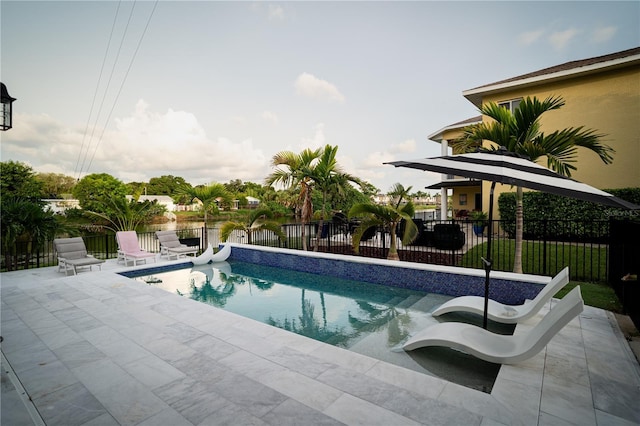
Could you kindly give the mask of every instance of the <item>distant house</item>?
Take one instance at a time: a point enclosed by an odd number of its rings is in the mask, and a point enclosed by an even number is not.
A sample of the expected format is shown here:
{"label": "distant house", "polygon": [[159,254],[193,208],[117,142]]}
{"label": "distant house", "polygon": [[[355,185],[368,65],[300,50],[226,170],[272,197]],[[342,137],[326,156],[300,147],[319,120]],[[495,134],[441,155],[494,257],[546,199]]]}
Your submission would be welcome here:
{"label": "distant house", "polygon": [[44,199],[42,200],[45,204],[45,208],[52,212],[56,214],[63,214],[67,210],[73,208],[80,208],[79,200],[75,199]]}
{"label": "distant house", "polygon": [[258,207],[260,203],[260,200],[256,198],[249,196],[244,197],[247,199],[247,208],[254,209]]}
{"label": "distant house", "polygon": [[[536,97],[541,100],[551,96],[561,96],[566,103],[562,108],[544,114],[541,119],[542,131],[583,126],[604,135],[601,141],[615,150],[613,164],[605,165],[597,155],[587,149],[579,148],[577,158],[577,170],[572,173],[572,178],[601,189],[638,187],[640,183],[640,116],[640,47],[597,57],[574,61],[488,84],[464,91],[463,96],[478,107],[488,102],[494,102],[513,111],[524,97]],[[443,176],[442,181],[433,187],[453,190],[453,209],[479,210],[488,205],[489,182],[480,182],[453,176]],[[429,139],[442,144],[442,155],[447,155],[452,142],[460,136],[464,127],[490,118],[479,116],[450,125],[430,135]],[[495,191],[514,191],[508,185]],[[442,208],[446,213],[446,202]]]}
{"label": "distant house", "polygon": [[[151,201],[149,202],[157,201],[159,205],[164,206],[168,212],[178,211],[176,205],[173,200],[170,196],[162,195],[142,195],[138,198],[138,202]],[[132,196],[128,195],[127,198],[129,200],[133,198]]]}

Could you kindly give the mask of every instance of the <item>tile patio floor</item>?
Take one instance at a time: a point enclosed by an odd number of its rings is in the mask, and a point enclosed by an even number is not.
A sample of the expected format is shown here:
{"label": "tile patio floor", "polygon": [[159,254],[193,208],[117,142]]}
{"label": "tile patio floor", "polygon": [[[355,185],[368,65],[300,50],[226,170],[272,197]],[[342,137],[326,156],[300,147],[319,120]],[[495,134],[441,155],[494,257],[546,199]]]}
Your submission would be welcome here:
{"label": "tile patio floor", "polygon": [[[502,367],[490,395],[408,370],[259,323],[114,274],[123,267],[108,261],[101,270],[67,277],[51,268],[1,273],[2,397],[0,425],[226,425],[447,425],[640,425],[640,368],[612,313],[589,307],[556,336],[542,353],[521,364]],[[516,333],[524,332],[531,324],[518,325]]]}

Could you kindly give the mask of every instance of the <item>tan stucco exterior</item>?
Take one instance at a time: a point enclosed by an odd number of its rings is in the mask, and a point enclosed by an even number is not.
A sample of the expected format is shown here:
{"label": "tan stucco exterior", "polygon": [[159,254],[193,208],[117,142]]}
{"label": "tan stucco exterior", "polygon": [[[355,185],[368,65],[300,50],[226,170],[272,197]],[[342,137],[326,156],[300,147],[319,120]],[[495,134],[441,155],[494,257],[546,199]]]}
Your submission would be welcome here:
{"label": "tan stucco exterior", "polygon": [[546,133],[571,127],[583,126],[605,136],[600,140],[615,150],[613,163],[608,165],[602,162],[596,154],[589,150],[580,148],[575,164],[577,170],[572,173],[572,178],[602,189],[636,187],[640,185],[640,65],[632,68],[592,75],[531,87],[483,97],[483,102],[498,102],[527,96],[536,97],[541,100],[551,96],[561,96],[566,103],[562,108],[545,113],[541,118],[542,131]]}
{"label": "tan stucco exterior", "polygon": [[[624,58],[616,58],[594,65],[556,70],[552,73],[528,76],[465,91],[464,96],[476,105],[492,102],[498,103],[529,96],[542,100],[550,96],[561,96],[566,103],[562,108],[545,113],[541,119],[542,131],[548,133],[566,128],[582,126],[602,135],[601,142],[614,149],[613,163],[606,165],[594,152],[580,147],[574,164],[578,170],[572,172],[572,178],[601,189],[640,187],[640,58],[636,49]],[[502,191],[513,192],[515,188],[497,185],[495,196],[496,202],[494,212],[497,218],[497,198]],[[488,206],[490,182],[483,182],[483,206]],[[459,134],[453,131],[440,133],[441,139],[454,140]],[[453,201],[457,199],[456,195],[463,188],[454,188]]]}

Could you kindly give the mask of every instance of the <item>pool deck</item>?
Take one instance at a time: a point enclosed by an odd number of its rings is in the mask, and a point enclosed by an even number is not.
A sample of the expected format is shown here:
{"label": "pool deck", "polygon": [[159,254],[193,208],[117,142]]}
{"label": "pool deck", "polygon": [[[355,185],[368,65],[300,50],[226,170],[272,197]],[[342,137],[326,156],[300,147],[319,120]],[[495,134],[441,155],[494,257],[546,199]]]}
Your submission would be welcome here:
{"label": "pool deck", "polygon": [[[640,366],[612,313],[589,307],[558,334],[541,353],[518,365],[502,366],[490,395],[293,334],[117,275],[124,267],[109,260],[100,271],[83,272],[76,276],[65,276],[54,267],[1,273],[2,396],[0,424],[5,425],[267,425],[415,425],[640,425]],[[515,329],[521,334],[538,321],[543,313]]]}

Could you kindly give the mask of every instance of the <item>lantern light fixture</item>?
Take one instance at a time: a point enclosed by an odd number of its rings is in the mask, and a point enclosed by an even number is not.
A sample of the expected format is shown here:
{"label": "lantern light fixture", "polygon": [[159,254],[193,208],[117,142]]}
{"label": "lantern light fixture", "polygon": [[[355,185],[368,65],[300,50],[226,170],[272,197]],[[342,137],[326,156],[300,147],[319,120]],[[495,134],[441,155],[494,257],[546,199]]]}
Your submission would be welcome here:
{"label": "lantern light fixture", "polygon": [[1,113],[1,117],[0,130],[4,131],[8,130],[12,128],[12,103],[17,99],[10,96],[8,92],[5,84],[0,82],[0,91]]}

